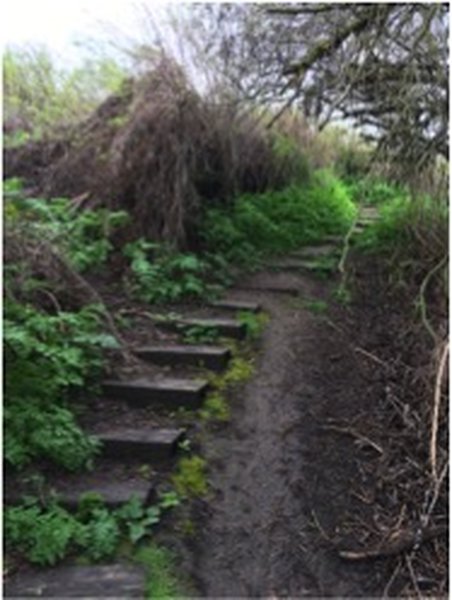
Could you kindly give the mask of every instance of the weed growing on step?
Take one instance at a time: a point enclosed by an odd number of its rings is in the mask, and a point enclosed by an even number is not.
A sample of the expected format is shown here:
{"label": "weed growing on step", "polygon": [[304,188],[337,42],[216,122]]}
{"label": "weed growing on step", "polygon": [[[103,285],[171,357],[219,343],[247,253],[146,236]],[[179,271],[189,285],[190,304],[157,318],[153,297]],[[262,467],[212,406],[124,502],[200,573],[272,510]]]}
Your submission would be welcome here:
{"label": "weed growing on step", "polygon": [[229,386],[233,386],[244,383],[251,378],[254,372],[254,362],[252,358],[246,358],[243,356],[237,355],[232,358],[229,368],[224,374],[214,375],[209,380],[212,386],[217,390],[221,391],[226,390]]}
{"label": "weed growing on step", "polygon": [[266,325],[268,324],[269,318],[265,313],[261,312],[257,314],[249,311],[239,311],[237,315],[237,320],[241,323],[245,325],[246,329],[246,335],[249,340],[254,340],[258,338],[261,334]]}
{"label": "weed growing on step", "polygon": [[217,328],[206,325],[201,324],[188,327],[183,327],[182,330],[183,332],[182,341],[187,344],[207,344],[217,342],[220,336],[219,332]]}
{"label": "weed growing on step", "polygon": [[[5,536],[7,549],[11,547],[20,552],[31,562],[40,565],[53,565],[64,558],[69,552],[81,552],[85,558],[92,562],[108,558],[115,554],[121,541],[126,540],[132,544],[136,544],[151,533],[152,529],[159,523],[164,513],[180,504],[181,498],[175,490],[160,494],[157,504],[145,508],[136,496],[116,510],[109,510],[105,505],[101,495],[89,492],[81,496],[76,514],[72,514],[57,504],[54,498],[46,507],[40,506],[37,498],[29,498],[25,504],[5,509]],[[194,479],[192,468],[191,478],[186,475],[184,480],[199,486],[199,482]]]}
{"label": "weed growing on step", "polygon": [[176,491],[182,498],[197,497],[205,496],[208,492],[208,485],[206,473],[206,460],[199,456],[194,455],[190,457],[183,457],[179,460],[176,473],[172,475],[171,479]]}
{"label": "weed growing on step", "polygon": [[182,593],[181,584],[176,574],[176,559],[172,552],[166,548],[155,543],[151,543],[139,549],[134,558],[135,562],[143,566],[147,571],[146,597],[150,599],[157,598],[171,598],[182,597]]}
{"label": "weed growing on step", "polygon": [[200,418],[204,421],[212,421],[225,422],[229,420],[230,416],[230,411],[227,399],[223,395],[218,392],[214,392],[209,394],[205,401],[203,406],[199,413]]}

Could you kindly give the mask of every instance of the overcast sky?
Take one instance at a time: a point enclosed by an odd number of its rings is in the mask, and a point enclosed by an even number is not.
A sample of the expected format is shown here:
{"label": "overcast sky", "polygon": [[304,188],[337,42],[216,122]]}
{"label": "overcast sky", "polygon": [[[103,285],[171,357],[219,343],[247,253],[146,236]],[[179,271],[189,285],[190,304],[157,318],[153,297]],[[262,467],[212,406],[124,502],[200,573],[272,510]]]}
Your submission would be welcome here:
{"label": "overcast sky", "polygon": [[79,45],[89,40],[99,40],[115,34],[134,38],[140,36],[140,6],[147,4],[157,20],[163,15],[164,7],[168,2],[151,0],[138,2],[131,0],[6,0],[3,4],[2,33],[3,44],[45,43],[56,54],[72,63],[84,54]]}

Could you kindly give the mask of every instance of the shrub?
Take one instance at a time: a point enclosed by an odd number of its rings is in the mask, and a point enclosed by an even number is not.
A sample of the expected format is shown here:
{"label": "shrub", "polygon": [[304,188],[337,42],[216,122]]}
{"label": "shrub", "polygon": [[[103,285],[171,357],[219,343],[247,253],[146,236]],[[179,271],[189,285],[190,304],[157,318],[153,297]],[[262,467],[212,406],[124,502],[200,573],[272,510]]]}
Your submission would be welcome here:
{"label": "shrub", "polygon": [[124,248],[124,253],[130,260],[130,273],[126,277],[127,284],[132,294],[149,303],[172,302],[185,298],[201,298],[209,295],[215,288],[206,282],[211,268],[206,261],[193,254],[187,253],[183,254],[167,250],[159,244],[148,242],[141,238],[135,242],[127,244]]}
{"label": "shrub", "polygon": [[347,188],[329,172],[321,171],[314,174],[311,184],[307,187],[291,186],[283,190],[256,195],[246,195],[237,199],[232,209],[212,209],[207,211],[202,228],[202,234],[208,249],[222,254],[233,263],[252,264],[265,254],[283,252],[304,244],[319,240],[325,235],[344,232],[352,221],[356,211]]}
{"label": "shrub", "polygon": [[5,378],[4,383],[5,404],[4,415],[5,434],[4,449],[6,461],[16,467],[22,467],[35,458],[45,458],[72,470],[86,466],[98,445],[81,432],[67,403],[70,389],[86,387],[86,380],[99,372],[102,364],[101,348],[117,346],[115,340],[100,330],[101,309],[95,306],[89,306],[77,313],[61,312],[57,315],[51,315],[30,306],[26,306],[7,300],[5,304],[4,337]]}
{"label": "shrub", "polygon": [[3,56],[4,92],[4,127],[7,145],[20,144],[49,132],[60,126],[72,124],[84,117],[107,95],[117,89],[124,77],[124,71],[111,59],[103,58],[86,61],[81,67],[63,70],[57,67],[48,49],[44,45],[24,48],[6,48]]}

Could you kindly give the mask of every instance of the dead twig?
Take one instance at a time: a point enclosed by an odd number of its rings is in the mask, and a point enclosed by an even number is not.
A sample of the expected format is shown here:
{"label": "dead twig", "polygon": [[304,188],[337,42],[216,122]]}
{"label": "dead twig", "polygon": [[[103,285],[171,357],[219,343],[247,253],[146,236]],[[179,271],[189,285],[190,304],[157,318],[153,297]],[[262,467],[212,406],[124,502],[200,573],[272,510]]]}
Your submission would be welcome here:
{"label": "dead twig", "polygon": [[449,460],[447,460],[444,465],[439,476],[435,482],[432,497],[424,515],[421,516],[421,520],[424,527],[426,527],[432,514],[438,500],[441,488],[444,480],[448,471],[449,464]]}
{"label": "dead twig", "polygon": [[384,455],[384,450],[379,445],[371,440],[367,437],[356,431],[355,429],[347,427],[341,427],[333,425],[323,425],[321,429],[334,431],[338,433],[341,433],[349,435],[370,446],[376,450],[379,454]]}
{"label": "dead twig", "polygon": [[421,598],[422,596],[421,592],[418,585],[416,576],[413,567],[411,557],[408,553],[405,556],[405,561],[407,565],[413,587],[415,591],[418,598]]}
{"label": "dead twig", "polygon": [[344,559],[354,561],[364,560],[397,555],[418,547],[424,543],[448,532],[447,526],[436,526],[428,528],[413,528],[399,529],[395,531],[386,539],[374,548],[366,550],[339,550],[339,556]]}
{"label": "dead twig", "polygon": [[437,468],[437,439],[439,424],[439,413],[441,398],[441,389],[447,358],[449,351],[449,340],[444,345],[441,355],[435,381],[431,431],[430,438],[430,464],[432,477],[436,484],[438,479]]}
{"label": "dead twig", "polygon": [[424,326],[431,336],[434,342],[437,343],[438,341],[438,334],[434,330],[428,318],[427,313],[427,303],[425,299],[425,296],[428,285],[433,276],[445,265],[448,259],[448,255],[446,254],[427,274],[422,282],[419,292],[419,299],[421,312],[421,316],[422,322]]}
{"label": "dead twig", "polygon": [[379,358],[375,355],[359,347],[355,347],[357,348],[354,348],[354,351],[364,355],[365,356],[380,365],[386,367],[388,366],[388,363]]}
{"label": "dead twig", "polygon": [[326,533],[324,529],[320,523],[314,510],[311,510],[311,513],[314,523],[319,531],[322,537],[322,538],[331,543],[332,542],[332,538]]}
{"label": "dead twig", "polygon": [[385,587],[382,598],[388,598],[390,590],[396,578],[400,571],[401,567],[401,562],[399,562],[393,572],[388,582]]}

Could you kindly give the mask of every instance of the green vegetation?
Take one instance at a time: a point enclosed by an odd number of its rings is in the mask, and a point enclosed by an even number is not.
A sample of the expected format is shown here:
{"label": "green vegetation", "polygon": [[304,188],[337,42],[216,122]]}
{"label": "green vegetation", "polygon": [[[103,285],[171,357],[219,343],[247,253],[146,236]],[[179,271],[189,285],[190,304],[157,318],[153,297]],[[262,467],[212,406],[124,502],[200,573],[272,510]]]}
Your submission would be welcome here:
{"label": "green vegetation", "polygon": [[68,199],[60,198],[50,200],[21,198],[19,185],[16,181],[10,182],[8,187],[9,195],[13,194],[12,199],[7,200],[5,208],[6,224],[11,232],[15,229],[26,232],[27,237],[45,241],[50,244],[55,245],[77,271],[84,272],[104,264],[113,248],[110,235],[129,220],[126,212],[122,211],[113,212],[103,209],[78,211]]}
{"label": "green vegetation", "polygon": [[246,265],[255,264],[262,256],[287,251],[320,239],[326,235],[345,232],[356,214],[356,210],[345,185],[327,171],[320,171],[314,174],[312,183],[307,187],[292,186],[280,191],[274,191],[256,195],[248,195],[238,198],[231,209],[211,209],[207,211],[202,229],[202,233],[208,248],[222,254],[228,261]]}
{"label": "green vegetation", "polygon": [[177,493],[184,498],[204,496],[208,493],[208,484],[206,476],[206,460],[199,456],[194,455],[189,457],[184,457],[179,460],[176,473],[172,475],[171,479]]}
{"label": "green vegetation", "polygon": [[170,599],[182,596],[181,584],[176,573],[176,559],[172,552],[166,548],[155,543],[151,543],[139,549],[134,558],[136,562],[144,566],[148,571],[146,594],[147,598],[162,598]]}
{"label": "green vegetation", "polygon": [[[211,421],[222,422],[228,421],[230,417],[230,411],[228,397],[228,392],[236,386],[245,382],[251,377],[254,371],[253,360],[245,355],[246,349],[240,351],[235,345],[231,345],[231,349],[233,353],[233,357],[227,370],[221,374],[209,374],[209,383],[213,390],[206,399],[202,408],[199,413],[201,419],[207,422]],[[258,331],[261,332],[263,327],[268,319],[267,314],[255,315],[251,313],[247,313],[247,318],[251,315],[253,318],[250,322],[253,328],[250,330],[253,332],[250,339],[254,339]]]}
{"label": "green vegetation", "polygon": [[[151,303],[157,303],[177,301],[183,298],[196,298],[205,297],[219,289],[206,283],[210,268],[207,262],[190,253],[182,254],[172,252],[158,244],[140,239],[125,246],[124,253],[130,260],[130,266],[132,277],[128,276],[128,286],[132,293],[142,300]],[[151,251],[153,256],[150,258]]]}
{"label": "green vegetation", "polygon": [[124,78],[125,74],[115,61],[105,58],[86,61],[81,67],[66,70],[57,68],[48,50],[43,45],[32,48],[22,49],[6,48],[3,57],[3,76],[4,120],[6,128],[6,144],[13,145],[23,143],[32,138],[40,137],[45,133],[59,125],[67,125],[78,121],[89,114],[108,94],[118,90]]}
{"label": "green vegetation", "polygon": [[229,387],[243,383],[249,379],[254,374],[254,368],[253,359],[238,355],[234,355],[228,369],[224,374],[216,375],[212,375],[209,380],[214,388],[222,391]]}
{"label": "green vegetation", "polygon": [[229,420],[230,416],[230,411],[227,399],[223,395],[218,392],[213,392],[208,395],[200,412],[200,418],[205,421],[213,421],[224,422]]}
{"label": "green vegetation", "polygon": [[183,339],[184,343],[191,344],[200,344],[213,343],[219,339],[220,334],[217,328],[205,325],[196,325],[192,326],[183,328]]}
{"label": "green vegetation", "polygon": [[269,319],[268,315],[262,312],[258,314],[248,311],[238,311],[237,318],[239,322],[245,325],[247,338],[250,340],[257,339],[261,334]]}
{"label": "green vegetation", "polygon": [[88,493],[81,497],[77,512],[73,515],[58,505],[54,499],[45,507],[40,506],[37,499],[32,498],[22,505],[5,509],[5,531],[8,545],[21,552],[30,562],[42,565],[53,565],[70,553],[81,553],[92,562],[108,558],[115,554],[122,539],[129,540],[132,544],[136,544],[151,532],[153,527],[159,523],[163,512],[180,505],[180,497],[174,492],[168,492],[160,496],[158,504],[145,508],[136,497],[117,509],[109,511],[105,506],[101,496],[94,493]]}
{"label": "green vegetation", "polygon": [[382,204],[389,203],[395,200],[401,196],[407,196],[407,193],[402,186],[398,186],[377,178],[365,177],[367,178],[354,179],[350,185],[350,189],[353,199],[357,202],[361,204],[373,205],[378,206]]}
{"label": "green vegetation", "polygon": [[4,441],[5,460],[16,467],[22,467],[34,458],[46,458],[71,470],[80,468],[88,464],[97,448],[97,444],[81,432],[68,405],[69,391],[75,388],[86,388],[86,380],[99,376],[102,363],[102,349],[117,347],[115,339],[103,332],[101,325],[102,309],[97,306],[87,306],[78,312],[61,312],[57,315],[51,315],[32,307],[15,302],[7,298],[5,302],[4,335],[5,378],[4,383],[5,400],[4,409],[5,436]]}

